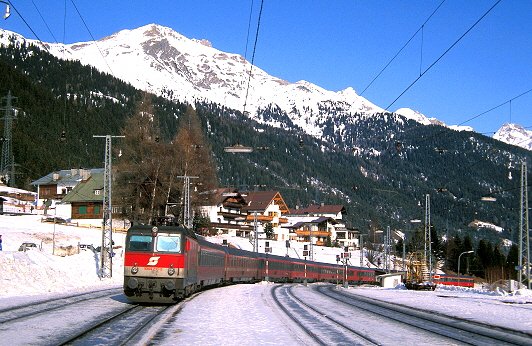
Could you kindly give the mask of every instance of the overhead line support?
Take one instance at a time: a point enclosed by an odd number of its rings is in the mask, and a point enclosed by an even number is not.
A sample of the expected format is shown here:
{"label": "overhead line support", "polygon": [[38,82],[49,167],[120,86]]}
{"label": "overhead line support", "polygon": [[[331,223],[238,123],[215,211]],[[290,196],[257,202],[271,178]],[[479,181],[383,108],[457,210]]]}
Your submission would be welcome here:
{"label": "overhead line support", "polygon": [[105,138],[105,154],[104,177],[103,197],[102,220],[102,243],[100,253],[100,267],[99,274],[100,278],[112,278],[112,258],[113,254],[112,225],[112,153],[111,144],[112,138],[123,138],[126,136],[98,135],[93,135],[94,138]]}

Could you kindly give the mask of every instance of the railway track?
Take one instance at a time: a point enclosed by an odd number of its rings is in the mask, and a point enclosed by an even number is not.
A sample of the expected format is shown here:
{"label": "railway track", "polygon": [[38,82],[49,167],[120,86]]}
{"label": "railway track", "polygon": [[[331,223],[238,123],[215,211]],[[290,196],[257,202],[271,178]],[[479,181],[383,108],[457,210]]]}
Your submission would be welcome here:
{"label": "railway track", "polygon": [[272,291],[272,296],[274,300],[283,312],[295,323],[315,342],[320,345],[378,345],[378,342],[374,340],[368,335],[353,329],[347,325],[306,303],[292,293],[293,286],[287,285],[276,285]]}
{"label": "railway track", "polygon": [[532,336],[518,331],[510,330],[466,320],[434,313],[378,300],[354,294],[341,292],[333,286],[325,286],[313,286],[312,289],[340,303],[349,309],[366,311],[371,314],[376,315],[383,319],[394,321],[400,324],[426,331],[433,334],[440,335],[457,343],[476,345],[485,345],[489,344],[506,345],[519,345],[532,344]]}
{"label": "railway track", "polygon": [[79,293],[63,296],[59,298],[52,298],[30,303],[31,304],[17,306],[3,309],[0,309],[0,323],[13,322],[19,319],[23,319],[27,317],[45,313],[59,309],[63,309],[68,306],[73,306],[76,304],[81,304],[89,302],[91,300],[103,297],[109,297],[118,294],[122,294],[122,288],[111,288],[109,289],[104,289],[97,291]]}
{"label": "railway track", "polygon": [[141,340],[149,339],[151,335],[149,331],[156,320],[175,311],[175,306],[147,306],[133,305],[126,309],[104,319],[96,322],[92,326],[86,327],[76,334],[68,337],[60,342],[59,345],[95,345],[99,344],[112,345],[120,345],[137,344],[142,343]]}
{"label": "railway track", "polygon": [[377,345],[417,343],[422,342],[428,344],[478,345],[532,345],[532,336],[524,333],[430,312],[343,292],[332,285],[317,285],[306,287],[299,285],[277,285],[272,290],[273,299],[287,317],[317,344],[324,345]]}
{"label": "railway track", "polygon": [[111,345],[146,344],[159,330],[166,321],[178,312],[182,304],[146,306],[129,303],[125,297],[121,288],[114,288],[97,291],[70,295],[52,299],[48,299],[22,306],[13,307],[0,310],[0,339],[12,345]]}

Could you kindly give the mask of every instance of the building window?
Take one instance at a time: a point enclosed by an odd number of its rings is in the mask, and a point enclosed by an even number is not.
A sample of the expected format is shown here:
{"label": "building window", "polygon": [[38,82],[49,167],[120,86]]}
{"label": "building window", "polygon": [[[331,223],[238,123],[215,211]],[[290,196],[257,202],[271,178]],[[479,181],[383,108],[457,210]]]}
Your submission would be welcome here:
{"label": "building window", "polygon": [[100,213],[100,207],[99,205],[95,205],[94,208],[94,214],[99,215]]}
{"label": "building window", "polygon": [[79,206],[79,208],[78,213],[81,214],[87,214],[87,206]]}
{"label": "building window", "polygon": [[94,195],[98,195],[96,196],[100,195],[101,191],[102,190],[94,190]]}

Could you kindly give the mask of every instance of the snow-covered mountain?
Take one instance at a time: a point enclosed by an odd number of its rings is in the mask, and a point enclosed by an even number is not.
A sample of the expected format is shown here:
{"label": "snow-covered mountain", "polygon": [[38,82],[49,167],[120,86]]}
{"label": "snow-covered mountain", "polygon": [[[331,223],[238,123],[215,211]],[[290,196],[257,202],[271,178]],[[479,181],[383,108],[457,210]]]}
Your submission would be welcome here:
{"label": "snow-covered mountain", "polygon": [[504,142],[530,150],[532,150],[532,131],[528,130],[517,124],[512,124],[506,123],[494,134],[493,138]]}
{"label": "snow-covered mountain", "polygon": [[[256,66],[252,66],[243,56],[216,50],[208,40],[190,39],[169,28],[154,24],[150,24],[133,30],[124,30],[96,41],[75,43],[67,45],[59,43],[44,43],[46,49],[58,58],[77,60],[123,80],[138,88],[170,99],[193,104],[196,100],[214,102],[236,110],[247,111],[250,117],[260,122],[279,127],[297,127],[308,134],[317,137],[322,137],[327,123],[342,127],[346,120],[355,123],[357,117],[368,117],[386,111],[357,94],[352,87],[336,92],[327,90],[304,80],[295,83],[291,83],[270,75]],[[425,125],[437,124],[459,131],[474,131],[470,126],[449,126],[436,118],[428,118],[419,112],[406,108],[401,108],[395,113]],[[15,33],[0,29],[0,44],[8,44],[10,36],[20,42],[27,41],[41,47],[40,41],[26,39]],[[504,141],[522,137],[525,132],[508,133],[503,127],[499,132],[504,131],[496,138]],[[266,109],[275,110],[283,116],[263,118],[260,111]],[[531,147],[530,133],[528,145],[518,144],[528,149]],[[345,119],[335,123],[334,117]]]}
{"label": "snow-covered mountain", "polygon": [[[77,60],[130,83],[138,89],[145,90],[175,100],[192,103],[196,100],[212,101],[236,110],[247,111],[252,118],[279,127],[284,126],[273,119],[257,119],[257,110],[269,108],[285,111],[292,123],[313,136],[321,136],[322,128],[313,124],[320,124],[330,115],[322,110],[333,107],[341,114],[373,114],[384,110],[360,96],[351,87],[338,92],[329,91],[303,80],[295,83],[290,83],[279,78],[271,76],[259,68],[252,65],[240,55],[227,53],[214,49],[208,40],[189,39],[169,28],[154,24],[150,24],[133,30],[124,30],[96,41],[66,45],[58,43],[44,43],[49,52],[59,58]],[[17,40],[25,41],[20,35],[0,30],[0,43],[7,43],[7,36],[15,35]],[[41,45],[38,41],[26,40],[36,45]]]}
{"label": "snow-covered mountain", "polygon": [[[196,100],[211,101],[237,110],[249,112],[249,116],[261,122],[280,127],[297,126],[310,135],[318,137],[322,136],[325,122],[332,116],[369,116],[385,111],[358,94],[352,87],[338,92],[330,91],[306,81],[291,83],[270,75],[256,66],[252,66],[242,55],[226,53],[216,49],[206,40],[189,39],[169,28],[154,24],[150,24],[133,30],[124,30],[96,41],[75,43],[68,45],[57,43],[45,43],[46,49],[58,58],[77,60],[130,83],[136,88],[154,93],[170,99],[192,103]],[[273,118],[261,119],[259,110],[267,108],[285,112],[291,124]],[[6,44],[10,36],[21,42],[28,41],[40,47],[40,41],[28,40],[17,34],[0,29],[0,44]],[[335,114],[331,115],[332,108]]]}
{"label": "snow-covered mountain", "polygon": [[450,128],[456,131],[474,131],[472,127],[468,126],[451,125],[451,127],[442,121],[435,118],[428,118],[423,114],[418,111],[407,108],[401,108],[396,111],[396,113],[405,117],[416,121],[424,125],[436,125],[445,126]]}

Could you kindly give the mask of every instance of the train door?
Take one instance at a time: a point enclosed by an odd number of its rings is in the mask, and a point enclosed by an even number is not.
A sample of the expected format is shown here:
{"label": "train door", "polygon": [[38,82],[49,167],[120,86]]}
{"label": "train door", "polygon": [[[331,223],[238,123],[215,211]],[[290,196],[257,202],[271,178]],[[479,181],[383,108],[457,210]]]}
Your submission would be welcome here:
{"label": "train door", "polygon": [[190,239],[187,239],[185,246],[186,247],[185,251],[186,255],[185,262],[186,270],[187,286],[193,283],[197,283],[198,266],[199,246],[197,242]]}

